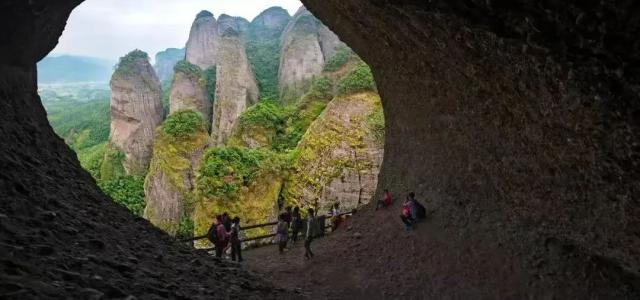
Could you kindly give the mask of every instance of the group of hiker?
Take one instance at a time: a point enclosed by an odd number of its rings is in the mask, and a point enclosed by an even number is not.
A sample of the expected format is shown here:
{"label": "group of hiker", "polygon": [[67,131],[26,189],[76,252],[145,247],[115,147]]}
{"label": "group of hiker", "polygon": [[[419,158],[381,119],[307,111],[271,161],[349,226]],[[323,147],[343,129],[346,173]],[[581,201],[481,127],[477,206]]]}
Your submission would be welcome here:
{"label": "group of hiker", "polygon": [[226,212],[221,215],[217,215],[207,234],[207,239],[215,246],[216,257],[222,257],[223,253],[226,253],[229,248],[231,249],[231,257],[233,261],[243,262],[242,256],[240,224],[240,218],[236,216],[232,220]]}
{"label": "group of hiker", "polygon": [[[313,253],[311,249],[311,243],[313,240],[315,232],[315,224],[314,211],[311,207],[307,211],[307,216],[305,221],[302,217],[298,206],[292,209],[289,205],[284,212],[279,215],[276,227],[276,235],[274,241],[278,246],[278,250],[281,255],[284,251],[288,244],[290,238],[294,245],[298,240],[298,236],[304,228],[304,236],[305,258],[309,259],[313,257]],[[289,229],[291,229],[291,236],[289,236]]]}
{"label": "group of hiker", "polygon": [[[410,192],[406,198],[402,205],[402,209],[400,217],[402,221],[405,226],[405,231],[410,231],[415,225],[419,220],[426,218],[426,210],[424,206],[415,198],[415,192]],[[378,200],[376,207],[376,211],[380,208],[388,207],[393,203],[393,199],[390,192],[385,188],[382,199]]]}

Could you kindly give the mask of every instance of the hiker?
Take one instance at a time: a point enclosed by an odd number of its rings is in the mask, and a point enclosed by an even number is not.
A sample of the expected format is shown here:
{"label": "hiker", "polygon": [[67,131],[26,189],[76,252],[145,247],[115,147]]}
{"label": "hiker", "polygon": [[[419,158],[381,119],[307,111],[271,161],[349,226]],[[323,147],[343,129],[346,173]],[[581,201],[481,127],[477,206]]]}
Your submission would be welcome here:
{"label": "hiker", "polygon": [[309,259],[313,258],[314,254],[311,250],[311,244],[313,240],[314,234],[314,210],[311,208],[309,208],[307,214],[306,230],[304,248],[305,246],[305,259]]}
{"label": "hiker", "polygon": [[217,239],[217,229],[218,221],[220,216],[217,216],[213,218],[213,221],[207,233],[207,237],[211,244],[215,246],[213,247],[217,247],[218,242]]}
{"label": "hiker", "polygon": [[410,192],[408,197],[410,202],[411,202],[411,215],[415,222],[416,221],[426,218],[426,210],[424,206],[416,199],[415,198],[415,194],[414,192]]}
{"label": "hiker", "polygon": [[231,249],[231,257],[233,261],[236,261],[236,256],[238,262],[243,262],[241,251],[240,223],[240,218],[236,216],[232,221],[230,237]]}
{"label": "hiker", "polygon": [[303,221],[301,218],[299,208],[298,206],[297,206],[293,208],[292,217],[292,221],[291,225],[292,231],[291,239],[293,244],[297,241],[299,232],[302,229],[303,225]]}
{"label": "hiker", "polygon": [[331,217],[332,231],[335,231],[341,223],[342,219],[341,221],[339,206],[339,203],[337,202],[335,203],[334,203],[330,212]]}
{"label": "hiker", "polygon": [[402,212],[400,217],[405,226],[405,231],[409,231],[411,230],[413,226],[414,220],[411,214],[411,210],[412,202],[411,202],[409,197],[407,197],[404,202],[402,206]]}
{"label": "hiker", "polygon": [[387,207],[391,205],[393,201],[392,197],[388,189],[384,189],[383,198],[378,200],[376,207],[376,209]]}
{"label": "hiker", "polygon": [[226,230],[228,233],[231,229],[231,226],[232,222],[230,217],[229,216],[227,212],[224,212],[222,216],[222,223],[223,223]]}
{"label": "hiker", "polygon": [[217,257],[221,258],[223,253],[224,253],[227,248],[228,244],[228,232],[225,227],[224,222],[224,218],[221,214],[218,219],[218,223],[216,227],[216,237],[217,243],[215,246],[216,253],[216,257]]}
{"label": "hiker", "polygon": [[279,220],[277,224],[276,231],[275,242],[278,244],[279,248],[279,252],[281,255],[284,251],[285,246],[286,248],[288,237],[288,224],[285,220],[285,213],[279,215]]}

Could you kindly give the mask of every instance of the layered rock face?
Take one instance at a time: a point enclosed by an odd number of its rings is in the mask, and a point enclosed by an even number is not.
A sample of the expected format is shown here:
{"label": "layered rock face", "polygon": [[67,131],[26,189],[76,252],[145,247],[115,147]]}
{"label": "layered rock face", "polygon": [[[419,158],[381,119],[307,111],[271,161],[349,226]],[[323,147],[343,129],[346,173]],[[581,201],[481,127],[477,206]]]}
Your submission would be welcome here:
{"label": "layered rock face", "polygon": [[172,79],[174,72],[174,67],[177,62],[185,59],[185,49],[169,48],[157,53],[155,57],[155,63],[154,68],[160,82],[164,82]]}
{"label": "layered rock face", "polygon": [[376,188],[377,178],[383,155],[383,143],[374,133],[368,122],[369,118],[380,117],[373,114],[382,114],[379,96],[374,93],[368,92],[336,97],[329,103],[320,117],[313,122],[300,142],[298,148],[300,152],[298,160],[295,164],[295,175],[290,177],[286,183],[285,194],[288,199],[295,199],[303,206],[317,206],[319,213],[327,213],[333,204],[338,202],[343,210],[352,210],[370,202]]}
{"label": "layered rock face", "polygon": [[[291,18],[288,12],[284,9],[280,7],[271,7],[264,11],[251,21],[252,26],[264,28],[272,31],[281,32],[286,27],[289,22]],[[272,36],[275,38],[280,37],[279,36]]]}
{"label": "layered rock face", "polygon": [[220,41],[218,53],[218,64],[216,68],[216,84],[215,101],[213,111],[211,134],[211,145],[222,145],[231,133],[235,125],[240,114],[249,106],[257,102],[259,95],[259,91],[244,48],[243,43],[239,36],[232,32],[227,32]]}
{"label": "layered rock face", "polygon": [[218,19],[218,32],[221,37],[228,29],[231,29],[240,35],[244,34],[248,29],[250,22],[245,19],[241,17],[233,17],[225,14],[221,14]]}
{"label": "layered rock face", "polygon": [[[153,158],[150,165],[149,172],[144,184],[146,206],[144,213],[144,217],[159,228],[172,235],[178,233],[180,223],[182,219],[191,219],[190,213],[185,208],[187,200],[195,187],[195,172],[198,168],[204,149],[208,143],[209,137],[204,119],[200,120],[193,132],[179,136],[175,136],[165,131],[166,123],[158,129],[157,137],[153,149]],[[167,118],[169,123],[173,118],[196,113],[192,110],[184,110],[172,114]]]}
{"label": "layered rock face", "polygon": [[[640,271],[640,237],[636,234],[640,218],[640,207],[635,200],[640,193],[638,168],[640,129],[633,117],[640,111],[637,67],[639,60],[638,20],[630,17],[638,11],[629,3],[606,1],[588,7],[577,1],[560,3],[525,1],[514,3],[451,1],[373,1],[303,0],[304,4],[373,67],[384,106],[386,122],[385,151],[377,195],[386,187],[401,197],[413,189],[432,213],[429,234],[433,244],[403,243],[405,249],[430,250],[424,261],[406,260],[422,283],[422,291],[410,292],[409,298],[638,298]],[[340,270],[360,269],[364,274],[378,274],[366,264],[344,264]],[[380,256],[378,247],[367,248],[365,244],[352,251]],[[394,289],[380,277],[380,290]],[[396,262],[383,259],[385,267]]]}
{"label": "layered rock face", "polygon": [[202,11],[197,16],[192,26],[186,46],[186,54],[185,56],[187,61],[198,66],[203,69],[206,69],[216,65],[217,42],[221,36],[218,33],[218,25],[212,13],[206,11]]}
{"label": "layered rock face", "polygon": [[[111,127],[109,143],[110,148],[124,155],[121,162],[126,175],[141,175],[145,173],[151,158],[155,128],[161,123],[163,116],[161,97],[161,87],[153,68],[149,63],[147,53],[137,50],[122,58],[112,77],[110,84],[111,90]],[[112,157],[113,153],[105,154]],[[105,163],[109,163],[107,159]]]}
{"label": "layered rock face", "polygon": [[285,30],[282,37],[281,55],[278,76],[280,97],[287,102],[293,101],[302,94],[312,80],[322,72],[324,65],[324,58],[320,44],[317,37],[319,25],[317,20],[306,9],[301,8],[295,15]]}
{"label": "layered rock face", "polygon": [[[2,266],[0,290],[1,298],[20,299],[155,298],[188,298],[197,299],[228,298],[281,299],[291,295],[283,295],[272,286],[243,269],[176,245],[175,240],[142,219],[134,217],[130,212],[101,193],[88,173],[81,168],[75,155],[53,131],[47,121],[46,113],[37,94],[36,63],[53,49],[73,8],[82,1],[4,1],[0,13],[3,31],[0,37],[0,110],[0,131],[5,138],[0,139],[0,199],[0,262]],[[192,262],[193,266],[185,273],[183,262]],[[168,286],[166,282],[173,282],[175,286]]]}
{"label": "layered rock face", "polygon": [[176,66],[175,74],[170,89],[169,101],[170,113],[172,113],[183,110],[192,110],[200,112],[207,123],[210,122],[212,104],[208,99],[204,76],[205,76],[200,68],[185,61]]}

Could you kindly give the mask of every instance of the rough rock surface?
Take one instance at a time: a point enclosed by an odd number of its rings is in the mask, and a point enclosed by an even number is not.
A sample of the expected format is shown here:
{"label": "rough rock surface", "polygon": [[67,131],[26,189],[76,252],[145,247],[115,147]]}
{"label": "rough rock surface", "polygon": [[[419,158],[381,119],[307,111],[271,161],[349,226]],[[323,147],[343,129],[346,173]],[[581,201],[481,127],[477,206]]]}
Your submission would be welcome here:
{"label": "rough rock surface", "polygon": [[191,74],[178,70],[173,79],[170,90],[169,101],[170,113],[176,112],[182,110],[194,110],[200,112],[207,123],[210,123],[212,105],[208,98],[202,72],[198,74]]}
{"label": "rough rock surface", "polygon": [[71,10],[82,1],[4,1],[0,13],[1,33],[0,54],[0,134],[6,138],[0,139],[0,259],[0,299],[87,299],[136,297],[140,299],[179,298],[201,299],[226,298],[280,299],[289,297],[246,270],[182,246],[144,220],[133,216],[127,209],[116,204],[99,191],[90,175],[82,169],[75,155],[53,131],[47,122],[46,113],[37,94],[36,77],[36,63],[53,49]]}
{"label": "rough rock surface", "polygon": [[216,68],[216,89],[212,120],[211,137],[211,145],[222,145],[231,133],[241,113],[249,106],[257,102],[259,93],[255,78],[250,66],[244,46],[242,41],[237,34],[227,34],[221,38],[218,53],[218,64]]}
{"label": "rough rock surface", "polygon": [[218,32],[221,37],[228,29],[231,29],[242,36],[245,31],[246,32],[250,23],[245,19],[241,17],[233,17],[225,14],[221,14],[218,19]]}
{"label": "rough rock surface", "polygon": [[191,217],[186,209],[186,202],[195,187],[195,173],[199,166],[203,151],[208,143],[209,138],[204,121],[198,130],[185,137],[175,138],[168,135],[159,128],[158,137],[154,145],[153,158],[144,184],[146,206],[143,216],[153,224],[171,235],[176,235],[181,219]]}
{"label": "rough rock surface", "polygon": [[[160,84],[153,68],[149,63],[148,58],[142,57],[135,57],[130,60],[122,60],[116,69],[111,79],[110,85],[111,89],[111,126],[109,144],[118,151],[123,153],[125,157],[122,162],[126,175],[143,175],[147,169],[152,153],[152,146],[155,134],[155,128],[161,123],[163,116],[161,97],[162,93]],[[135,51],[125,57],[130,57]]]}
{"label": "rough rock surface", "polygon": [[281,40],[281,52],[279,70],[279,85],[280,97],[286,102],[290,102],[295,100],[304,93],[309,86],[310,82],[318,76],[323,70],[325,62],[335,53],[336,48],[340,46],[340,41],[337,36],[333,33],[310,13],[306,8],[301,7],[291,20],[284,31]]}
{"label": "rough rock surface", "polygon": [[367,123],[368,117],[375,113],[382,113],[375,108],[380,106],[380,99],[376,93],[362,93],[346,96],[336,97],[327,106],[324,111],[311,125],[300,142],[297,148],[300,154],[295,166],[296,175],[290,177],[286,183],[285,192],[287,198],[297,200],[301,206],[317,206],[321,214],[329,211],[333,203],[340,203],[341,208],[345,211],[360,207],[370,201],[376,188],[377,178],[383,155],[383,145],[369,127]]}
{"label": "rough rock surface", "polygon": [[[447,241],[436,248],[429,243],[418,243],[402,257],[414,257],[412,251],[427,251],[443,260],[430,260],[419,268],[425,272],[437,268],[441,273],[422,281],[420,287],[437,298],[637,298],[640,284],[640,238],[637,234],[640,218],[640,206],[636,200],[640,192],[640,148],[638,74],[639,51],[637,5],[627,2],[603,1],[590,6],[578,1],[559,3],[528,1],[513,2],[477,1],[377,1],[303,0],[304,4],[320,18],[372,67],[383,102],[386,121],[385,154],[378,185],[378,196],[384,187],[401,197],[412,189],[434,210],[430,234]],[[371,276],[391,276],[387,270],[377,272],[362,262],[340,268]],[[388,263],[399,267],[395,274],[400,277],[407,264]],[[365,251],[380,256],[377,247],[361,247]],[[423,298],[418,293],[407,297]]]}
{"label": "rough rock surface", "polygon": [[284,9],[280,7],[270,7],[261,13],[255,18],[252,21],[252,26],[261,27],[268,29],[275,30],[280,30],[284,29],[287,25],[291,18],[288,12]]}
{"label": "rough rock surface", "polygon": [[155,61],[154,68],[160,82],[170,81],[173,77],[174,71],[174,67],[177,62],[185,59],[185,49],[169,48],[165,50],[157,53],[155,57]]}
{"label": "rough rock surface", "polygon": [[203,70],[216,65],[216,60],[217,44],[220,37],[218,33],[218,25],[212,13],[205,11],[201,11],[196,17],[192,25],[188,40],[186,46],[186,60],[202,68]]}

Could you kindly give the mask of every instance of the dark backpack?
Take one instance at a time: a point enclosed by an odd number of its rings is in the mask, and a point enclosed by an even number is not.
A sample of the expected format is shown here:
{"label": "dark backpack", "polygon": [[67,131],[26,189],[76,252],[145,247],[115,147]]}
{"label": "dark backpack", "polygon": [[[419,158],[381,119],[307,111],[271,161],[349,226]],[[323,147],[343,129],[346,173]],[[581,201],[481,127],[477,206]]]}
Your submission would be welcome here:
{"label": "dark backpack", "polygon": [[420,203],[416,200],[414,200],[415,210],[416,208],[416,216],[418,219],[422,219],[426,218],[426,208]]}
{"label": "dark backpack", "polygon": [[215,245],[218,241],[217,232],[217,224],[213,223],[215,224],[212,224],[208,231],[207,236],[207,237],[211,243]]}

